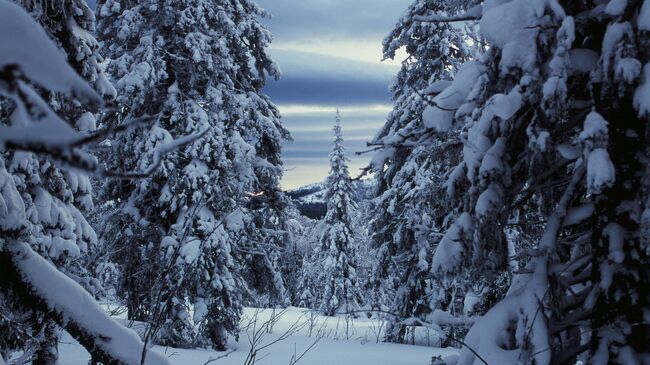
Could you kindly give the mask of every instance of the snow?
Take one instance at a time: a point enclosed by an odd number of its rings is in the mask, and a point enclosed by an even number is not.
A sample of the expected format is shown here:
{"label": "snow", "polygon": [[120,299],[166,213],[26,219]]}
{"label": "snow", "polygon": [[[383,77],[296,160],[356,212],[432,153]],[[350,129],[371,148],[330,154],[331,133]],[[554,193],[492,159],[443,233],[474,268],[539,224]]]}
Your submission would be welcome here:
{"label": "snow", "polygon": [[474,84],[481,74],[485,71],[485,67],[481,64],[477,62],[467,62],[458,72],[451,84],[436,96],[433,100],[436,106],[428,106],[423,113],[423,117],[424,123],[427,128],[432,128],[438,131],[448,131],[451,127],[455,110],[461,106],[471,91]]}
{"label": "snow", "polygon": [[631,83],[635,81],[640,74],[641,70],[641,63],[637,59],[629,57],[625,57],[620,59],[616,64],[615,73],[615,77],[617,80],[621,80],[627,83]]}
{"label": "snow", "polygon": [[479,174],[482,178],[492,174],[498,175],[503,172],[504,167],[502,159],[506,149],[505,142],[505,138],[500,137],[494,144],[486,153],[481,163]]}
{"label": "snow", "polygon": [[643,4],[640,10],[639,14],[637,18],[637,25],[639,30],[641,30],[650,31],[650,0],[644,0]]}
{"label": "snow", "polygon": [[201,248],[201,241],[196,238],[190,238],[180,249],[180,254],[179,261],[181,257],[186,264],[190,264],[194,263],[197,258],[199,257]]}
{"label": "snow", "polygon": [[497,116],[503,120],[507,120],[514,116],[516,112],[520,109],[523,103],[523,99],[521,94],[516,88],[506,95],[502,94],[495,94],[490,100],[487,107]]}
{"label": "snow", "polygon": [[486,3],[480,23],[480,29],[483,36],[491,43],[502,49],[516,37],[516,33],[529,26],[533,25],[536,17],[534,9],[529,5],[528,1],[522,0],[515,0],[513,1],[492,1]]}
{"label": "snow", "polygon": [[602,54],[605,55],[611,54],[614,50],[616,46],[622,39],[625,34],[632,34],[632,25],[628,22],[614,22],[609,24],[603,40],[602,47]]}
{"label": "snow", "polygon": [[[40,113],[36,122],[22,99],[14,98],[16,102],[16,108],[11,116],[11,126],[4,126],[0,125],[0,149],[3,149],[5,144],[9,141],[14,143],[25,144],[39,143],[51,146],[56,146],[63,147],[70,144],[79,139],[79,134],[49,108],[42,98],[24,83],[19,80],[18,84],[21,92],[28,97],[28,101],[35,104],[34,106]],[[4,91],[0,88],[0,94]]]}
{"label": "snow", "polygon": [[622,14],[627,6],[628,2],[627,0],[610,0],[605,9],[605,13],[612,16],[617,16]]}
{"label": "snow", "polygon": [[484,12],[480,22],[480,31],[487,41],[503,50],[500,68],[503,73],[514,67],[520,67],[528,71],[535,65],[537,52],[536,39],[538,31],[535,27],[538,23],[536,10],[531,1],[525,0],[515,0],[490,8]]}
{"label": "snow", "polygon": [[614,223],[609,223],[602,232],[609,238],[609,253],[608,258],[613,262],[619,264],[623,263],[625,257],[625,253],[623,249],[624,239],[625,235],[625,231],[621,225]]}
{"label": "snow", "polygon": [[3,38],[0,42],[0,69],[8,65],[19,65],[20,69],[29,79],[50,90],[62,92],[70,96],[74,96],[87,101],[94,101],[99,102],[99,97],[92,89],[68,64],[65,59],[45,32],[24,10],[17,5],[7,0],[0,0],[0,34]]}
{"label": "snow", "polygon": [[[320,336],[324,337],[297,363],[301,365],[357,365],[362,364],[385,365],[424,365],[429,364],[433,356],[447,357],[457,355],[458,350],[451,348],[440,348],[377,342],[377,333],[381,333],[382,325],[379,320],[360,318],[347,321],[342,317],[328,317],[313,315],[308,309],[290,307],[280,315],[279,319],[272,327],[271,333],[264,334],[260,345],[266,345],[277,339],[293,325],[297,323],[303,326],[298,332],[279,342],[257,353],[257,363],[270,365],[289,364],[291,357],[295,354],[299,355],[315,342]],[[228,345],[229,350],[225,352],[218,352],[206,349],[182,349],[155,347],[156,352],[166,355],[171,365],[203,364],[220,356],[228,355],[211,363],[218,365],[242,365],[251,348],[248,338],[253,336],[253,325],[249,328],[241,333],[239,341],[231,341]],[[70,336],[65,335],[60,344],[60,365],[86,365],[90,357]],[[257,328],[274,315],[274,309],[263,309],[245,308],[241,324],[245,326],[252,324],[251,320],[257,315]],[[282,310],[276,309],[275,316]]]}
{"label": "snow", "polygon": [[445,80],[438,80],[434,82],[426,89],[425,89],[424,93],[428,95],[434,94],[438,94],[444,91],[447,87],[451,86],[452,82],[453,81]]}
{"label": "snow", "polygon": [[244,214],[241,209],[237,209],[228,215],[225,222],[227,228],[231,231],[238,231],[244,229],[245,225],[244,218]]}
{"label": "snow", "polygon": [[465,296],[463,303],[463,313],[466,314],[472,314],[477,305],[481,302],[482,298],[483,297],[479,294],[469,290]]}
{"label": "snow", "polygon": [[486,0],[483,5],[482,8],[482,13],[484,14],[488,12],[490,10],[494,8],[502,5],[511,1],[512,0]]}
{"label": "snow", "polygon": [[514,68],[520,68],[528,72],[532,72],[536,64],[537,47],[535,42],[537,37],[538,29],[526,29],[519,32],[514,40],[506,45],[503,49],[501,62],[500,63],[500,70],[505,73]]}
{"label": "snow", "polygon": [[596,148],[589,155],[587,167],[587,183],[588,191],[593,194],[599,194],[606,188],[614,186],[615,180],[615,169],[607,151],[602,148]]}
{"label": "snow", "polygon": [[433,256],[432,261],[431,271],[434,272],[441,270],[447,272],[455,270],[460,263],[464,249],[461,239],[468,236],[473,229],[473,222],[471,216],[467,213],[463,213],[447,231],[438,245]]}
{"label": "snow", "polygon": [[498,211],[502,204],[502,200],[500,191],[495,184],[491,184],[488,188],[481,193],[476,203],[475,210],[477,218],[482,219],[488,218],[489,216]]}
{"label": "snow", "polygon": [[[11,124],[0,126],[0,150],[5,148],[6,143],[10,142],[21,145],[41,144],[53,148],[64,148],[79,138],[79,134],[60,118],[31,86],[28,82],[34,82],[49,91],[58,91],[85,103],[101,104],[101,99],[83,79],[69,66],[64,57],[40,26],[18,6],[5,0],[0,0],[0,69],[17,66],[15,88],[11,90],[5,85],[0,85],[0,94],[15,100],[16,107],[10,118]],[[90,165],[94,162],[93,158],[79,152],[75,158],[87,160]],[[91,127],[87,117],[82,122],[84,131]]]}
{"label": "snow", "polygon": [[497,141],[493,144],[491,140],[486,135],[493,129],[496,122],[501,118],[501,129],[507,130],[511,119],[522,106],[522,98],[520,92],[515,88],[507,94],[496,94],[490,98],[480,117],[479,121],[470,128],[467,134],[467,141],[463,148],[463,157],[467,170],[467,177],[471,182],[480,170],[485,155],[489,152],[491,153],[486,168],[492,168],[499,163],[496,159],[503,154],[505,146],[502,146],[503,141]]}
{"label": "snow", "polygon": [[561,95],[564,100],[566,93],[566,84],[564,79],[558,76],[551,76],[546,81],[543,86],[543,94],[544,100],[550,99],[556,95]]}
{"label": "snow", "polygon": [[82,114],[82,116],[77,120],[76,125],[77,129],[82,132],[91,132],[95,130],[96,128],[96,120],[93,114],[88,112],[86,112]]}
{"label": "snow", "polygon": [[466,175],[466,169],[465,171],[466,166],[463,162],[455,167],[449,175],[448,179],[445,183],[446,192],[448,197],[453,198],[455,197],[456,189],[456,185],[459,184]]}
{"label": "snow", "polygon": [[0,160],[0,228],[4,231],[16,231],[25,227],[26,223],[25,205],[16,188],[15,182],[12,176],[7,171],[1,158]]}
{"label": "snow", "polygon": [[[650,63],[646,63],[643,68],[641,81],[635,91],[633,100],[634,106],[638,111],[640,117],[644,117],[650,115]],[[648,4],[650,0],[645,0],[644,7],[646,4],[650,8]],[[650,17],[650,14],[647,15]],[[648,12],[650,13],[650,9]]]}
{"label": "snow", "polygon": [[603,63],[603,70],[609,70],[609,65],[617,47],[625,35],[633,39],[633,33],[632,26],[629,22],[613,22],[608,25],[602,42],[601,55],[601,59]]}
{"label": "snow", "polygon": [[549,347],[548,338],[544,315],[536,315],[539,303],[539,298],[543,298],[547,285],[545,269],[545,262],[538,260],[535,270],[532,274],[521,274],[513,278],[513,284],[505,299],[493,306],[470,330],[465,339],[466,346],[461,350],[458,365],[476,365],[485,363],[477,357],[476,353],[480,354],[481,358],[489,364],[516,364],[526,362],[521,360],[522,352],[517,346],[521,346],[523,341],[529,341],[534,361],[528,362],[538,364],[549,364],[551,353],[545,350]]}
{"label": "snow", "polygon": [[[93,337],[96,344],[104,351],[127,364],[140,364],[143,345],[134,331],[126,328],[106,315],[104,311],[90,294],[84,290],[75,282],[62,273],[31,249],[28,245],[21,243],[15,243],[8,246],[14,257],[14,262],[19,270],[24,281],[43,298],[51,309],[63,315],[66,320],[70,319]],[[148,351],[145,364],[155,365],[168,364],[167,360],[155,351]]]}
{"label": "snow", "polygon": [[608,134],[608,122],[598,113],[592,110],[585,119],[583,130],[579,135],[579,139],[583,141],[606,137]]}
{"label": "snow", "polygon": [[593,203],[586,203],[588,204],[583,204],[579,206],[573,207],[568,211],[563,224],[565,226],[569,226],[577,224],[591,217],[595,210],[595,207]]}
{"label": "snow", "polygon": [[549,132],[544,130],[545,131],[540,131],[538,135],[533,139],[531,139],[531,143],[533,143],[533,146],[540,150],[540,151],[544,152],[546,151],[549,144],[550,137],[550,133]]}

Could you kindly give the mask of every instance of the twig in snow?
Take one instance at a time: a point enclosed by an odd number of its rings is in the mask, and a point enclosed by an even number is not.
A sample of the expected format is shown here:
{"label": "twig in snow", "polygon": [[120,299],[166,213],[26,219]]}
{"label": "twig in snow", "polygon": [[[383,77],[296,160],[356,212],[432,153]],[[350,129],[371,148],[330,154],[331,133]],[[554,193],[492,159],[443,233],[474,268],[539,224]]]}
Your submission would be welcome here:
{"label": "twig in snow", "polygon": [[231,350],[222,355],[221,355],[217,357],[211,358],[202,365],[204,365],[211,364],[209,363],[215,362],[228,356],[234,352],[235,352],[235,349],[231,349]]}

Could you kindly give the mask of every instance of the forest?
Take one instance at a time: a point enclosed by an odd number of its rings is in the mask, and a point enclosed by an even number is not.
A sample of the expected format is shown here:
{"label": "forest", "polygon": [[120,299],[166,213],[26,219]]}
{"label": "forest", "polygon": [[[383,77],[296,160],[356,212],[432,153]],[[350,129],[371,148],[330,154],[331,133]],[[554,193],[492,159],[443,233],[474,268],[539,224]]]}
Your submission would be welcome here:
{"label": "forest", "polygon": [[[263,87],[283,74],[268,50],[275,38],[265,23],[273,15],[252,0],[97,0],[0,0],[0,365],[334,364],[415,365],[650,365],[650,0],[409,0],[401,15],[394,14],[381,46],[384,60],[400,60],[390,86],[391,110],[362,152],[346,148],[346,108],[331,110],[329,173],[324,181],[295,189],[283,189],[283,147],[294,138],[283,122],[283,113]],[[350,171],[350,156],[369,156],[362,172]]]}

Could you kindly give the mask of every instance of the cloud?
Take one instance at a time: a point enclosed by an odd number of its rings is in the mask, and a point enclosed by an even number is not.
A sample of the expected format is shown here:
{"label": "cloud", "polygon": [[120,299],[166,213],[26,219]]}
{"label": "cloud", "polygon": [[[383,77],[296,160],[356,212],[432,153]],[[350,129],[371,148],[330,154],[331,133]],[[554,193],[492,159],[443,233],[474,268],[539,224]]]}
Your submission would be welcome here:
{"label": "cloud", "polygon": [[363,62],[353,60],[304,52],[280,50],[273,50],[272,55],[282,70],[283,77],[278,81],[270,80],[264,90],[278,104],[310,104],[338,106],[347,105],[374,104],[387,104],[390,100],[389,86],[397,71],[397,67]]}
{"label": "cloud", "polygon": [[346,38],[373,40],[382,39],[395,23],[398,16],[404,12],[412,0],[266,0],[257,0],[258,4],[272,13],[275,17],[267,22],[276,36],[283,41],[291,41],[308,39],[319,40]]}
{"label": "cloud", "polygon": [[275,49],[271,48],[270,53],[274,60],[279,64],[283,74],[292,75],[311,76],[316,75],[325,76],[332,78],[375,80],[389,81],[399,71],[399,66],[383,64],[376,61],[370,62],[333,55],[324,55],[317,52],[294,50]]}
{"label": "cloud", "polygon": [[[258,0],[259,4],[273,14],[273,18],[263,20],[274,35],[274,41],[271,47],[275,49],[295,50],[378,63],[382,58],[382,41],[408,6],[413,0]],[[405,55],[399,51],[396,60],[388,60],[384,63],[398,65]]]}
{"label": "cloud", "polygon": [[319,103],[322,105],[328,105],[337,106],[351,104],[387,102],[390,98],[387,82],[367,80],[337,80],[321,78],[297,77],[289,76],[278,82],[271,83],[265,88],[265,92],[269,94],[274,102],[281,103],[310,104]]}

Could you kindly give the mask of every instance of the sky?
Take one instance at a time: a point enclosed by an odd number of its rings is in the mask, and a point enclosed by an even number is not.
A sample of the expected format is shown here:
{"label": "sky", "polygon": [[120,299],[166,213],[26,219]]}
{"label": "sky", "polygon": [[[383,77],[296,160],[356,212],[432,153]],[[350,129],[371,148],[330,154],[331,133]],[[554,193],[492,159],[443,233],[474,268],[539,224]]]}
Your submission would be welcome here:
{"label": "sky", "polygon": [[391,108],[389,86],[399,68],[399,60],[382,62],[382,41],[412,0],[257,0],[258,4],[273,14],[273,18],[264,21],[275,37],[269,51],[282,70],[283,76],[279,82],[270,81],[264,90],[278,106],[282,114],[285,127],[292,133],[294,142],[284,144],[283,156],[286,170],[282,183],[283,188],[289,189],[310,183],[322,181],[327,176],[329,169],[328,155],[332,145],[333,134],[332,129],[337,107],[341,111],[343,132],[349,157],[351,174],[356,177],[371,157],[371,153],[358,156],[354,153],[367,149],[365,143],[372,138],[383,124]]}
{"label": "sky", "polygon": [[[263,21],[275,37],[269,51],[284,74],[280,81],[270,80],[264,90],[279,108],[283,116],[284,126],[292,133],[293,142],[284,143],[283,156],[285,172],[281,187],[289,189],[324,180],[329,172],[328,155],[332,145],[333,135],[332,129],[337,107],[341,111],[343,133],[351,163],[350,168],[351,175],[356,176],[372,157],[369,153],[358,157],[355,153],[366,149],[365,143],[372,138],[383,124],[391,108],[389,86],[399,67],[400,59],[382,61],[382,41],[413,0],[257,0],[258,4],[274,16]],[[89,0],[90,5],[94,7],[94,0]]]}

